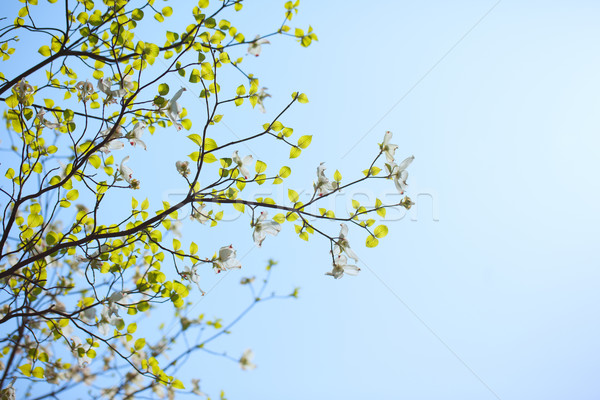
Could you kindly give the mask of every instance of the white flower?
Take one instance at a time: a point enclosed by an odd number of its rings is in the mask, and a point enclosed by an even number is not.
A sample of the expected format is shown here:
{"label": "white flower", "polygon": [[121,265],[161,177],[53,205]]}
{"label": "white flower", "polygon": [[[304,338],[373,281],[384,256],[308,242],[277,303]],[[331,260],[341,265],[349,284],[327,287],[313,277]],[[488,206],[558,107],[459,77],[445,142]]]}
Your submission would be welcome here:
{"label": "white flower", "polygon": [[138,180],[132,178],[133,176],[133,170],[128,166],[124,163],[129,159],[129,156],[126,156],[122,161],[119,169],[122,177],[126,182],[130,184],[130,187],[134,189],[138,189],[140,184]]}
{"label": "white flower", "polygon": [[87,80],[85,82],[81,81],[79,81],[76,85],[76,89],[79,91],[78,96],[81,101],[86,102],[94,92],[94,88],[92,83]]}
{"label": "white flower", "polygon": [[177,91],[173,97],[168,103],[165,110],[166,114],[169,119],[175,126],[178,131],[184,128],[179,122],[179,118],[182,111],[182,107],[178,103],[177,101],[182,94],[187,89],[183,87]]}
{"label": "white flower", "polygon": [[88,308],[87,308],[82,312],[81,312],[79,316],[82,320],[83,321],[89,323],[95,321],[96,313],[96,309],[92,307]]}
{"label": "white flower", "polygon": [[317,183],[313,183],[313,188],[314,186],[315,191],[318,191],[318,196],[322,196],[330,192],[337,190],[339,184],[336,182],[331,183],[327,177],[326,177],[324,172],[326,168],[323,162],[317,167]]}
{"label": "white flower", "polygon": [[119,291],[119,292],[115,292],[108,297],[108,304],[104,304],[103,309],[101,312],[101,318],[97,326],[101,334],[105,336],[109,334],[110,330],[110,325],[116,326],[121,320],[119,313],[119,305],[116,303],[126,298],[125,292]]}
{"label": "white flower", "polygon": [[124,148],[124,144],[121,142],[114,139],[122,138],[122,128],[119,124],[115,127],[114,125],[100,132],[100,136],[103,141],[108,138],[108,140],[99,150],[106,154],[111,152],[113,150],[118,150]]}
{"label": "white flower", "polygon": [[119,150],[124,148],[124,144],[121,142],[114,140],[107,143],[99,149],[103,153],[107,154],[114,150]]}
{"label": "white flower", "polygon": [[88,357],[86,353],[91,347],[90,343],[83,344],[82,340],[79,337],[75,336],[71,339],[72,341],[72,352],[74,356],[78,359],[78,363],[80,367],[84,367],[88,365],[92,362],[92,358]]}
{"label": "white flower", "polygon": [[269,88],[264,87],[263,86],[257,96],[257,104],[261,113],[266,113],[266,110],[264,106],[264,102],[265,98],[270,97],[272,96],[264,91]]}
{"label": "white flower", "polygon": [[251,370],[256,368],[256,365],[251,362],[254,357],[254,355],[251,349],[246,349],[248,350],[245,350],[242,356],[239,361],[240,365],[240,367],[244,370]]}
{"label": "white flower", "polygon": [[3,400],[16,400],[16,392],[11,383],[8,387],[5,388],[0,391],[0,399]]}
{"label": "white flower", "polygon": [[242,159],[240,157],[237,150],[233,153],[232,159],[237,165],[239,169],[240,173],[246,180],[249,179],[250,173],[245,167],[245,166],[250,164],[253,160],[253,158],[250,154]]}
{"label": "white flower", "polygon": [[333,267],[332,271],[325,273],[325,275],[333,276],[336,279],[340,279],[343,275],[345,273],[349,275],[355,276],[359,273],[360,269],[355,265],[350,265],[348,264],[346,256],[339,254],[334,257]]}
{"label": "white flower", "polygon": [[17,94],[19,103],[22,104],[26,104],[27,100],[28,97],[32,94],[34,90],[32,86],[25,81],[25,78],[22,78],[14,87],[14,89]]}
{"label": "white flower", "polygon": [[394,156],[395,152],[398,147],[398,145],[389,143],[393,135],[391,131],[386,131],[381,147],[382,152],[384,153],[388,162],[390,163],[394,162]]}
{"label": "white flower", "polygon": [[192,386],[192,392],[197,395],[207,397],[207,395],[200,390],[200,388],[199,384],[200,380],[198,379],[193,379],[191,380]]}
{"label": "white flower", "polygon": [[184,177],[190,174],[189,163],[188,161],[177,161],[176,164],[176,168],[179,173]]}
{"label": "white flower", "polygon": [[134,83],[132,80],[132,75],[127,75],[122,79],[121,83],[121,87],[130,91],[133,91],[134,89]]}
{"label": "white flower", "polygon": [[113,91],[109,88],[111,88],[111,80],[108,78],[102,78],[98,80],[97,86],[99,90],[107,95],[107,97],[105,100],[105,104],[109,104],[116,103],[116,96],[113,95]]}
{"label": "white flower", "polygon": [[260,55],[262,48],[262,44],[270,44],[270,42],[266,39],[260,39],[260,35],[257,35],[254,40],[254,41],[250,42],[247,52],[252,55],[253,55],[257,57]]}
{"label": "white flower", "polygon": [[264,211],[262,211],[257,219],[256,223],[254,225],[253,239],[257,247],[261,247],[262,243],[265,239],[267,234],[275,236],[281,231],[281,227],[279,223],[271,220],[267,221],[266,220],[268,213]]}
{"label": "white flower", "polygon": [[94,251],[91,255],[87,256],[76,256],[75,259],[79,262],[83,263],[84,262],[89,262],[92,268],[100,268],[102,264],[102,260],[100,258],[101,255],[105,253],[110,252],[111,250],[110,246],[106,244],[102,244],[99,250]]}
{"label": "white flower", "polygon": [[200,206],[196,206],[191,215],[190,218],[196,220],[202,224],[206,222],[210,219],[207,213],[204,213],[203,210],[206,206],[206,204],[201,204]]}
{"label": "white flower", "polygon": [[213,268],[215,268],[217,273],[219,273],[223,270],[227,270],[235,268],[240,269],[241,265],[240,261],[236,259],[236,250],[234,250],[233,245],[224,246],[219,249],[219,253],[217,257],[213,259]]}
{"label": "white flower", "polygon": [[127,138],[132,146],[136,146],[138,143],[144,150],[148,150],[146,145],[141,139],[143,132],[146,127],[145,123],[140,121],[135,124],[132,131],[128,133],[125,137]]}
{"label": "white flower", "polygon": [[39,121],[38,128],[42,125],[46,126],[48,128],[53,129],[57,129],[61,127],[61,124],[57,122],[51,122],[44,117],[47,111],[43,108],[39,108],[41,109],[37,112],[36,118],[37,117]]}
{"label": "white flower", "polygon": [[348,233],[348,226],[344,223],[339,224],[341,227],[337,243],[334,247],[334,255],[339,255],[344,252],[351,258],[358,262],[359,260],[357,255],[353,251],[350,247],[347,237]]}
{"label": "white flower", "polygon": [[401,200],[400,205],[404,207],[408,210],[413,206],[411,205],[415,205],[415,201],[414,203],[408,196],[406,196]]}
{"label": "white flower", "polygon": [[408,176],[406,169],[412,162],[414,160],[414,156],[412,156],[407,158],[398,165],[394,163],[386,164],[386,166],[394,182],[397,189],[400,194],[404,194],[407,185],[406,180]]}
{"label": "white flower", "polygon": [[189,280],[190,281],[196,284],[203,296],[205,293],[201,288],[199,284],[199,277],[196,266],[189,267],[185,266],[187,267],[184,267],[184,271],[180,273],[183,279]]}

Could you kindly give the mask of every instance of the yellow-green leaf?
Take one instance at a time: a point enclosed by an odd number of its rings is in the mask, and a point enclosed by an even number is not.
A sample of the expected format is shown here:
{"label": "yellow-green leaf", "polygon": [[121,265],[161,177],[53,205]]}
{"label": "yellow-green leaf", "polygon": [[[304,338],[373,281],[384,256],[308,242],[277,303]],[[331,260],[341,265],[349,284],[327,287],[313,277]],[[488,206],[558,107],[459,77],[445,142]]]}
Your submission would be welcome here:
{"label": "yellow-green leaf", "polygon": [[298,147],[292,147],[290,151],[290,155],[289,157],[290,159],[297,158],[301,153],[301,149]]}
{"label": "yellow-green leaf", "polygon": [[281,168],[279,172],[279,176],[282,178],[287,178],[291,173],[291,168],[287,166],[285,166]]}
{"label": "yellow-green leaf", "polygon": [[388,234],[388,230],[387,226],[383,225],[380,225],[375,228],[374,233],[375,237],[379,238],[383,238],[384,237]]}
{"label": "yellow-green leaf", "polygon": [[258,160],[255,165],[255,169],[258,175],[265,171],[267,167],[266,163],[262,162],[263,161]]}
{"label": "yellow-green leaf", "polygon": [[134,346],[136,350],[141,350],[145,345],[145,340],[144,338],[140,338],[135,341]]}
{"label": "yellow-green leaf", "polygon": [[378,244],[378,239],[375,237],[371,235],[366,239],[366,246],[370,248],[376,247]]}
{"label": "yellow-green leaf", "polygon": [[303,135],[305,136],[300,137],[298,141],[298,146],[303,149],[307,148],[310,144],[312,140],[312,135]]}

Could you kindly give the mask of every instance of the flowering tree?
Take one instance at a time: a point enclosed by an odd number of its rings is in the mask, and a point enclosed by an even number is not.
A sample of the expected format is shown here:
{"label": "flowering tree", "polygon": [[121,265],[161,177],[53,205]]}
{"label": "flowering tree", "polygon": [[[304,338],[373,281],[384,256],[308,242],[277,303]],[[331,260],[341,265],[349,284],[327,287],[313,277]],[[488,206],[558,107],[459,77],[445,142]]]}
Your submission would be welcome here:
{"label": "flowering tree", "polygon": [[[176,235],[180,213],[186,212],[209,233],[211,229],[227,229],[223,211],[233,208],[251,221],[248,236],[259,246],[290,224],[302,241],[317,237],[330,243],[331,277],[358,274],[358,258],[351,246],[350,226],[366,232],[366,247],[374,247],[388,232],[386,225],[377,225],[374,216],[384,217],[388,207],[413,205],[407,196],[397,204],[361,204],[353,199],[354,212],[341,216],[318,205],[335,193],[375,179],[392,179],[399,193],[404,193],[411,156],[397,165],[391,132],[386,132],[379,147],[373,145],[373,159],[360,176],[344,182],[339,171],[328,176],[324,163],[316,167],[312,198],[303,204],[297,191],[288,188],[286,201],[249,196],[246,189],[255,185],[280,185],[292,172],[289,166],[268,167],[266,162],[240,153],[241,143],[271,140],[275,149],[289,151],[289,158],[298,158],[311,143],[312,135],[298,135],[280,119],[295,105],[309,102],[305,94],[294,91],[288,104],[259,130],[234,141],[218,142],[212,133],[226,114],[248,105],[263,112],[269,93],[241,64],[245,56],[259,57],[270,36],[286,36],[306,47],[318,38],[313,31],[287,26],[298,11],[298,1],[284,3],[283,23],[267,34],[248,39],[229,22],[243,9],[242,0],[200,1],[187,15],[188,25],[180,32],[161,30],[167,41],[162,45],[138,40],[135,33],[149,25],[154,35],[174,10],[169,6],[159,9],[153,0],[56,1],[20,0],[24,4],[14,19],[2,19],[0,50],[7,69],[0,71],[0,93],[8,132],[2,136],[2,164],[4,177],[0,189],[2,231],[0,239],[0,324],[1,328],[0,388],[3,399],[26,396],[33,398],[54,397],[85,386],[90,398],[174,397],[177,393],[201,393],[197,381],[183,383],[176,373],[193,352],[212,352],[205,346],[225,332],[259,302],[288,296],[263,296],[274,262],[269,263],[264,280],[242,279],[253,295],[249,305],[232,323],[188,317],[190,291],[201,293],[200,278],[205,274],[243,268],[232,243],[217,244],[210,250],[191,241],[183,245]],[[186,135],[193,150],[187,157],[182,153],[173,167],[188,188],[181,200],[150,211],[150,201],[131,197],[144,183],[128,163],[142,150],[160,155],[162,150],[146,144],[148,134]],[[152,321],[140,317],[170,309],[178,328],[149,336],[138,331],[138,324],[151,325]],[[36,50],[43,58],[28,65],[10,65],[10,60],[29,48],[19,48],[19,36],[28,32],[45,43]],[[184,106],[193,86],[198,89],[202,107],[191,116]],[[230,358],[245,369],[253,369],[251,350]],[[172,76],[184,77],[190,84],[173,91],[169,85]],[[112,210],[110,205],[125,200],[128,209]],[[175,346],[184,337],[188,347]]]}

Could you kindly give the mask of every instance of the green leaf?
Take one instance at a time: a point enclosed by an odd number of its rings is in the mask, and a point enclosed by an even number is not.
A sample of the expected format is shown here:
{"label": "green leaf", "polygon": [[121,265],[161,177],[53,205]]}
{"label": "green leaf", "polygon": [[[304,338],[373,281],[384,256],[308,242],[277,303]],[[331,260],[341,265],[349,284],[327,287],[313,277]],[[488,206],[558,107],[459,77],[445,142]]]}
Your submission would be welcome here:
{"label": "green leaf", "polygon": [[140,350],[145,347],[145,339],[143,338],[139,338],[141,339],[137,339],[134,344],[134,348],[139,351]]}
{"label": "green leaf", "polygon": [[301,137],[300,137],[298,141],[298,146],[303,149],[306,149],[310,144],[312,140],[312,135],[305,135]]}
{"label": "green leaf", "polygon": [[79,196],[78,190],[74,189],[67,193],[66,198],[70,201],[72,201],[77,200],[77,199]]}
{"label": "green leaf", "polygon": [[342,176],[340,172],[337,169],[334,174],[334,180],[338,182],[340,182],[342,180]]}
{"label": "green leaf", "polygon": [[187,137],[199,146],[202,146],[202,136],[201,136],[198,134],[191,134],[187,136]]}
{"label": "green leaf", "polygon": [[305,93],[301,93],[298,97],[298,102],[302,103],[304,104],[309,102],[308,98]]}
{"label": "green leaf", "polygon": [[89,159],[89,163],[96,168],[96,169],[100,167],[101,163],[101,161],[100,157],[96,155],[92,155]]}
{"label": "green leaf", "polygon": [[280,224],[284,223],[286,219],[285,220],[285,215],[281,213],[279,213],[274,216],[273,215],[273,220],[278,223]]}
{"label": "green leaf", "polygon": [[360,203],[356,200],[352,199],[352,206],[354,209],[358,209],[360,207]]}
{"label": "green leaf", "polygon": [[290,151],[290,155],[289,158],[291,159],[299,157],[301,153],[301,149],[298,147],[292,147]]}
{"label": "green leaf", "polygon": [[162,83],[161,85],[160,83],[158,90],[160,95],[164,96],[165,95],[169,93],[169,87],[166,83]]}
{"label": "green leaf", "polygon": [[171,16],[173,12],[172,8],[167,6],[162,9],[162,14],[167,17],[169,17]]}
{"label": "green leaf", "polygon": [[288,197],[289,199],[292,203],[296,203],[299,199],[299,194],[295,191],[292,189],[288,189]]}
{"label": "green leaf", "polygon": [[177,380],[174,380],[171,386],[175,389],[185,389],[184,385],[183,384],[180,380],[176,379]]}
{"label": "green leaf", "polygon": [[31,371],[32,369],[31,364],[25,364],[17,368],[23,373],[23,375],[30,377],[28,376],[31,376]]}
{"label": "green leaf", "polygon": [[383,225],[380,225],[376,227],[374,231],[374,236],[378,238],[382,238],[384,237],[388,234],[388,230],[387,226]]}
{"label": "green leaf", "polygon": [[132,334],[136,332],[137,328],[137,324],[134,322],[130,324],[129,324],[127,328],[127,332],[130,334]]}
{"label": "green leaf", "polygon": [[279,176],[282,178],[287,178],[291,173],[291,168],[287,166],[283,166],[280,170],[279,172]]}
{"label": "green leaf", "polygon": [[255,165],[255,169],[258,175],[265,171],[267,167],[266,163],[262,162],[263,161],[258,160]]}
{"label": "green leaf", "polygon": [[244,213],[245,209],[245,205],[242,203],[233,203],[233,205],[234,209],[235,209],[241,213]]}
{"label": "green leaf", "polygon": [[42,56],[47,57],[51,55],[51,52],[49,46],[45,45],[45,46],[40,47],[38,51]]}
{"label": "green leaf", "polygon": [[44,378],[44,370],[43,368],[38,366],[39,367],[34,368],[31,374],[34,377],[40,379]]}
{"label": "green leaf", "polygon": [[132,18],[137,21],[142,20],[144,16],[144,12],[140,9],[134,9],[132,13]]}
{"label": "green leaf", "polygon": [[370,248],[373,248],[377,246],[378,244],[378,239],[371,235],[366,239],[366,246]]}
{"label": "green leaf", "polygon": [[280,122],[279,121],[275,121],[271,126],[271,129],[275,131],[281,131],[284,127],[284,125]]}
{"label": "green leaf", "polygon": [[208,163],[212,163],[218,160],[217,159],[212,153],[208,153],[204,155],[203,160],[204,162]]}

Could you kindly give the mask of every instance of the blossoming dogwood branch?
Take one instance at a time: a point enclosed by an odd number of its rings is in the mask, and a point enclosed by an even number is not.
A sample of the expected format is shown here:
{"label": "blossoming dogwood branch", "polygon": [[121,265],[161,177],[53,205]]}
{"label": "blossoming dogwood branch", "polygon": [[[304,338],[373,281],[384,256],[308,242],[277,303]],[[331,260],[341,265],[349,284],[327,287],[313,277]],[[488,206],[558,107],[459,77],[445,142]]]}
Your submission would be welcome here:
{"label": "blossoming dogwood branch", "polygon": [[[43,381],[53,386],[35,393],[38,398],[67,395],[96,379],[93,397],[128,398],[151,391],[159,397],[172,396],[186,385],[175,376],[178,369],[193,353],[221,355],[248,371],[254,367],[251,350],[228,356],[205,346],[224,334],[258,302],[282,296],[264,296],[264,287],[255,289],[253,276],[241,280],[251,291],[253,303],[228,325],[217,319],[189,317],[190,295],[204,295],[201,282],[206,273],[253,271],[237,258],[237,243],[196,243],[179,236],[180,212],[187,212],[202,230],[227,229],[223,211],[233,208],[244,215],[251,226],[246,239],[258,247],[281,239],[277,234],[288,228],[304,241],[317,236],[330,243],[330,253],[314,271],[323,274],[331,258],[332,270],[325,273],[337,279],[360,272],[356,244],[363,230],[367,247],[373,247],[389,232],[385,225],[376,225],[375,217],[384,218],[387,207],[412,207],[408,196],[393,204],[360,204],[356,199],[348,216],[321,206],[329,196],[378,179],[391,180],[401,195],[407,188],[408,169],[413,156],[396,165],[394,157],[399,146],[390,143],[392,134],[388,131],[366,171],[352,171],[354,179],[344,180],[339,170],[331,174],[335,160],[315,165],[295,167],[317,172],[314,180],[295,181],[286,201],[248,196],[247,187],[282,184],[293,172],[288,165],[267,165],[267,161],[239,155],[243,144],[257,140],[271,141],[273,151],[289,151],[289,159],[298,159],[311,143],[312,135],[300,135],[284,122],[286,114],[294,105],[308,103],[306,94],[294,91],[288,104],[276,113],[268,114],[264,104],[271,95],[256,76],[246,71],[242,63],[245,53],[255,57],[275,49],[275,35],[292,37],[305,48],[318,39],[312,29],[291,28],[288,24],[298,10],[298,2],[285,2],[284,21],[275,32],[248,40],[225,17],[243,9],[240,0],[225,0],[213,5],[203,0],[187,15],[192,23],[183,29],[178,25],[164,32],[167,42],[163,45],[140,41],[134,33],[151,12],[160,24],[174,12],[169,5],[157,11],[152,1],[65,2],[57,27],[40,28],[33,2],[28,2],[13,21],[0,28],[0,35],[18,29],[47,34],[51,39],[37,51],[44,59],[31,67],[19,66],[18,72],[0,71],[0,86],[9,140],[2,140],[4,181],[0,187],[2,232],[0,238],[0,323],[5,333],[0,386],[3,395],[14,396]],[[159,159],[163,154],[152,135],[173,134],[190,142],[168,165],[187,187],[187,193],[174,204],[147,199],[128,198],[150,182],[140,163],[142,150]],[[271,115],[259,129],[250,121],[239,139],[223,142],[215,128],[232,113],[231,108],[247,104],[258,111],[255,116]],[[139,320],[160,307],[170,307],[178,328],[173,335],[162,331],[157,339],[137,330]],[[178,354],[175,340],[191,341],[193,330],[203,338]],[[223,81],[224,69],[230,69],[240,79],[232,86]],[[312,186],[312,197],[304,204],[297,193]],[[103,386],[117,370],[123,382]],[[201,394],[198,381],[191,381],[191,393]],[[197,87],[202,107],[198,107],[191,86]],[[184,87],[173,83],[175,77],[188,79]]]}

